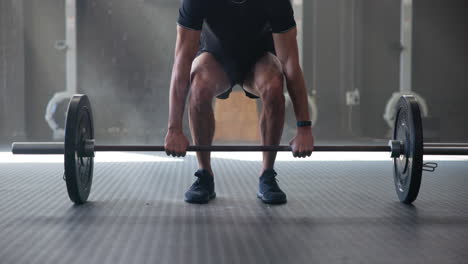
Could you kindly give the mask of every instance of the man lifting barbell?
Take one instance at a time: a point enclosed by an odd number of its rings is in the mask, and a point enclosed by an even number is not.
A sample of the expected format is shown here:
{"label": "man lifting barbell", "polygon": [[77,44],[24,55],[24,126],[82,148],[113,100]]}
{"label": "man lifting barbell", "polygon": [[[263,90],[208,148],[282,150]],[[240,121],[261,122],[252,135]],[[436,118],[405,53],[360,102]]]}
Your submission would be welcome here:
{"label": "man lifting barbell", "polygon": [[[265,0],[246,0],[237,4],[231,0],[184,0],[179,21],[175,63],[171,87],[169,127],[165,146],[145,145],[100,145],[95,143],[92,105],[87,95],[77,94],[71,98],[66,115],[64,142],[13,142],[12,154],[64,154],[64,178],[70,200],[77,204],[84,204],[88,200],[93,180],[94,157],[96,152],[117,151],[166,151],[168,155],[184,156],[186,151],[196,151],[200,168],[195,174],[198,178],[186,194],[187,202],[207,202],[215,196],[209,151],[262,151],[264,156],[258,196],[266,203],[286,203],[286,196],[277,185],[273,166],[277,151],[292,151],[295,157],[307,157],[314,151],[355,151],[390,152],[393,163],[394,187],[401,203],[410,204],[416,200],[420,188],[423,171],[434,171],[438,164],[423,161],[423,155],[468,155],[468,143],[424,143],[420,108],[416,98],[410,95],[403,95],[396,106],[393,136],[388,145],[340,145],[314,146],[309,117],[305,85],[298,61],[295,24],[289,0],[268,0],[268,5],[261,5]],[[212,146],[214,123],[211,102],[214,96],[226,98],[234,84],[241,84],[248,97],[262,98],[264,104],[261,117],[262,146]],[[284,117],[283,79],[286,79],[288,91],[292,99],[298,124],[297,135],[288,146],[279,146]],[[191,91],[189,103],[191,129],[195,145],[190,146],[182,130],[182,119],[185,101]]]}
{"label": "man lifting barbell", "polygon": [[[432,162],[423,163],[423,155],[468,155],[468,143],[424,143],[420,108],[416,99],[410,95],[402,95],[395,109],[396,115],[393,136],[387,145],[338,145],[314,146],[313,151],[324,151],[389,152],[393,159],[394,183],[395,189],[399,199],[402,203],[410,204],[416,200],[419,192],[423,170],[432,172],[437,168],[437,164]],[[35,154],[48,155],[59,154],[64,155],[64,171],[63,178],[66,183],[67,190],[70,200],[77,204],[85,204],[90,193],[93,180],[94,157],[96,152],[119,151],[166,151],[165,146],[151,145],[100,145],[95,143],[92,108],[88,96],[81,94],[76,94],[71,98],[68,108],[65,129],[65,142],[13,142],[12,147],[12,154]],[[269,145],[259,146],[227,146],[193,145],[187,147],[187,151],[205,152],[218,151],[232,152],[241,151],[261,151],[265,152],[292,151],[294,147],[288,146]],[[264,189],[272,185],[260,186]],[[195,186],[199,186],[198,182]]]}
{"label": "man lifting barbell", "polygon": [[[279,145],[283,129],[285,114],[283,87],[284,79],[294,107],[295,116],[298,122],[297,134],[290,142],[293,154],[297,158],[310,156],[313,150],[314,143],[308,109],[307,92],[303,75],[299,62],[296,25],[290,0],[183,0],[179,12],[175,58],[170,89],[170,104],[168,130],[165,141],[166,154],[178,157],[185,155],[189,142],[182,130],[182,122],[186,99],[190,93],[188,104],[190,128],[194,145],[212,145],[215,125],[212,103],[213,98],[227,99],[234,85],[240,84],[248,98],[261,98],[263,106],[260,117],[261,139],[263,145]],[[200,169],[194,174],[198,178],[185,194],[185,201],[192,203],[205,203],[215,197],[213,173],[210,161],[210,152],[196,152]],[[263,152],[263,166],[260,177],[258,196],[264,203],[286,203],[286,196],[277,183],[274,168],[276,152]]]}

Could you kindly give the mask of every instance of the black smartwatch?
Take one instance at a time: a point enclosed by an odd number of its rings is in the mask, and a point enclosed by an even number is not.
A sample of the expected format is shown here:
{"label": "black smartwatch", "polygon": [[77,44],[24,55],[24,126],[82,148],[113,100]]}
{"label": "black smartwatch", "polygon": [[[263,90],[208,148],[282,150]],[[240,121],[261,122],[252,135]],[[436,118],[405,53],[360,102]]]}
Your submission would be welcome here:
{"label": "black smartwatch", "polygon": [[312,122],[310,121],[298,121],[297,123],[297,127],[308,127],[312,126]]}

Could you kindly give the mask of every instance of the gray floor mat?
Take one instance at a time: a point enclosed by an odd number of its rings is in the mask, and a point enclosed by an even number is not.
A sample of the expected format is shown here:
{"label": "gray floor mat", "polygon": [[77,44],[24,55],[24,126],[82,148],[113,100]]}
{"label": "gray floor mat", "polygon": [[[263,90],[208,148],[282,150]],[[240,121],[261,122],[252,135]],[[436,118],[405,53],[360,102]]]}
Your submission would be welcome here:
{"label": "gray floor mat", "polygon": [[69,201],[62,176],[62,164],[36,164],[0,163],[0,263],[264,263],[468,263],[468,163],[459,161],[441,161],[437,172],[424,174],[420,196],[412,207],[398,203],[394,189],[391,162],[377,161],[350,162],[340,161],[277,162],[280,185],[288,195],[288,205],[270,206],[260,203],[255,196],[261,162],[214,159],[213,164],[216,175],[216,189],[218,197],[208,205],[191,205],[183,202],[183,194],[194,179],[192,176],[196,168],[196,159],[191,155],[183,163],[164,162],[96,163],[94,183],[89,203],[83,206],[75,206]]}

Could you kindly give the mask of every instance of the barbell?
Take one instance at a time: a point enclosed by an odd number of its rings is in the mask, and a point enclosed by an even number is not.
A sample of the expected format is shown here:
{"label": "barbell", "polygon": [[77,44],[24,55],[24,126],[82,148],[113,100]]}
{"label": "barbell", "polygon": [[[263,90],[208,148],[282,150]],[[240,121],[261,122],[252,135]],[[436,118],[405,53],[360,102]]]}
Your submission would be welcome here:
{"label": "barbell", "polygon": [[[396,108],[395,126],[392,140],[386,145],[339,145],[315,146],[313,151],[346,152],[350,151],[357,152],[390,152],[393,159],[395,188],[399,199],[402,203],[410,204],[416,199],[419,192],[423,170],[432,171],[437,167],[436,163],[423,163],[423,155],[468,155],[468,144],[460,143],[423,143],[423,135],[420,109],[416,99],[409,95],[405,95],[400,98]],[[75,204],[82,204],[86,202],[90,193],[92,184],[95,151],[165,151],[164,146],[142,145],[95,145],[93,118],[91,105],[87,95],[73,95],[68,106],[65,129],[65,142],[16,142],[12,144],[12,154],[59,154],[64,155],[64,177],[69,197]],[[291,146],[189,146],[187,151],[291,151]]]}

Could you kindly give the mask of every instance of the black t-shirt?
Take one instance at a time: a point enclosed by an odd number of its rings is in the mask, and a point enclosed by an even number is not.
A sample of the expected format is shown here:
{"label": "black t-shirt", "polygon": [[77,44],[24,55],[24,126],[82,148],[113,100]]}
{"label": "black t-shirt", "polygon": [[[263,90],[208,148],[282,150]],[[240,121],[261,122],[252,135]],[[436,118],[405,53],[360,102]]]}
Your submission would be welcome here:
{"label": "black t-shirt", "polygon": [[267,51],[274,50],[272,37],[272,33],[280,33],[285,32],[296,26],[294,15],[290,0],[182,0],[179,12],[178,24],[183,27],[195,30],[202,30],[201,41],[201,50],[232,56],[245,56],[245,53],[257,53],[260,51]]}

